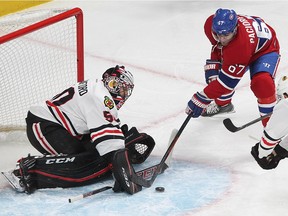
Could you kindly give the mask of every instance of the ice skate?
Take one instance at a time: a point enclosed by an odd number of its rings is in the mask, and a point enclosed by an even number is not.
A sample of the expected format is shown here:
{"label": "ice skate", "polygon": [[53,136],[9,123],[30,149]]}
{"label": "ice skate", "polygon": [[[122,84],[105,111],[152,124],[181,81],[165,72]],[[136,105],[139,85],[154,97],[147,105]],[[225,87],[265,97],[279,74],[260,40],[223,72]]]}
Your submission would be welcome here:
{"label": "ice skate", "polygon": [[2,174],[13,188],[15,190],[18,192],[22,193],[25,192],[25,187],[21,179],[20,172],[19,174],[19,169],[15,169],[17,170],[12,170],[5,172],[1,172]]}
{"label": "ice skate", "polygon": [[233,113],[235,112],[234,107],[235,106],[231,103],[228,104],[223,106],[220,106],[213,102],[214,103],[209,104],[209,105],[206,109],[202,114],[203,117],[211,117],[215,115],[223,114],[228,113]]}

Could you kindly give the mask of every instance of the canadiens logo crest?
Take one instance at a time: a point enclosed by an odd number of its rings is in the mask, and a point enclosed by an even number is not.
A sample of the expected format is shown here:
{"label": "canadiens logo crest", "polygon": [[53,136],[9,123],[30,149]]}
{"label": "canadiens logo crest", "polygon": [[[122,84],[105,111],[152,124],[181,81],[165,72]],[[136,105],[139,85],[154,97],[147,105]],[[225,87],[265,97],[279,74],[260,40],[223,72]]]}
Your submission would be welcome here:
{"label": "canadiens logo crest", "polygon": [[104,102],[105,106],[109,108],[109,109],[113,109],[114,108],[114,104],[112,100],[113,99],[111,99],[107,96],[104,97]]}

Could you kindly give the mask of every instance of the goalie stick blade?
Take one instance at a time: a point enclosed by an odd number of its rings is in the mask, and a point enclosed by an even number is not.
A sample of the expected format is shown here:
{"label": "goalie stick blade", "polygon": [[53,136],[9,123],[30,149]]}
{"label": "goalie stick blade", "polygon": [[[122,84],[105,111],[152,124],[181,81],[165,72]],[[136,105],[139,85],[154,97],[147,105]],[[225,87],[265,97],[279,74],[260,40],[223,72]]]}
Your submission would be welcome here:
{"label": "goalie stick blade", "polygon": [[[173,150],[173,148],[165,161],[165,162],[161,167],[161,163],[158,164],[154,166],[150,167],[150,169],[145,169],[143,173],[143,170],[136,172],[137,176],[141,176],[143,177],[139,180],[140,179],[136,179],[136,176],[132,177],[132,181],[136,181],[137,182],[141,185],[145,187],[151,187],[151,184],[152,186],[154,180],[152,180],[153,176],[156,174],[156,175],[161,174],[170,166],[172,158]],[[178,132],[178,129],[173,129],[171,133],[169,138],[168,147],[166,148],[169,148],[170,144],[173,140]],[[155,173],[156,171],[157,173]]]}
{"label": "goalie stick blade", "polygon": [[164,155],[161,160],[161,161],[157,167],[157,169],[152,176],[151,179],[147,180],[142,179],[138,178],[137,177],[136,175],[132,175],[132,181],[137,184],[146,187],[151,187],[153,183],[165,165],[168,165],[165,163],[168,157],[170,156],[173,149],[176,143],[189,121],[192,117],[192,113],[188,115],[185,120],[182,124],[180,128],[177,132],[170,144]]}
{"label": "goalie stick blade", "polygon": [[[131,177],[131,181],[137,184],[147,188],[151,187],[155,179],[155,175],[156,176],[163,173],[168,167],[169,166],[165,163],[163,164],[160,163],[152,167],[136,172],[136,175],[132,175]],[[148,178],[151,177],[150,179]],[[152,173],[149,173],[150,172]],[[148,174],[145,174],[146,173]]]}
{"label": "goalie stick blade", "polygon": [[227,129],[231,132],[237,132],[237,131],[242,129],[240,126],[240,128],[235,126],[232,122],[230,118],[227,118],[223,120],[223,123],[226,128]]}

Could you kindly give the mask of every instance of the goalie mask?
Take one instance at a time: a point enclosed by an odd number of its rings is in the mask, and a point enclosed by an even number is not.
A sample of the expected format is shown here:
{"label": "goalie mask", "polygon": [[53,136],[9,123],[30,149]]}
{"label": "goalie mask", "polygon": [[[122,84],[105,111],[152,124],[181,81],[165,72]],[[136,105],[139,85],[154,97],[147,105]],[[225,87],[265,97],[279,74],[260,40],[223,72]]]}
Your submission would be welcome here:
{"label": "goalie mask", "polygon": [[102,80],[104,84],[105,87],[107,88],[111,95],[115,103],[118,110],[120,109],[127,99],[131,96],[134,86],[134,82],[133,75],[128,71],[126,71],[124,66],[120,66],[116,65],[116,67],[110,68],[106,70],[102,76]]}
{"label": "goalie mask", "polygon": [[282,99],[288,98],[288,76],[285,76],[285,75],[281,77],[278,82],[277,89],[277,99],[278,101]]}

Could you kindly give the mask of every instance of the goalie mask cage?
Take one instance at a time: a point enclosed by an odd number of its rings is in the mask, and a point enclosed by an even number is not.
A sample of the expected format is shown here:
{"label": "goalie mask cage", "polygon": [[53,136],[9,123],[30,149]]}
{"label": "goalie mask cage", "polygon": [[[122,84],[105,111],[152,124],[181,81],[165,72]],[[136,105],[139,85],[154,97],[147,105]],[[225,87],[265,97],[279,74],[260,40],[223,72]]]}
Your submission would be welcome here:
{"label": "goalie mask cage", "polygon": [[0,62],[1,83],[0,88],[1,95],[0,110],[0,132],[6,131],[21,130],[25,129],[25,119],[30,106],[34,104],[51,98],[56,94],[75,83],[84,79],[83,32],[83,15],[80,8],[74,8],[72,9],[46,9],[42,10],[26,11],[5,16],[0,18],[0,51],[1,49]]}

